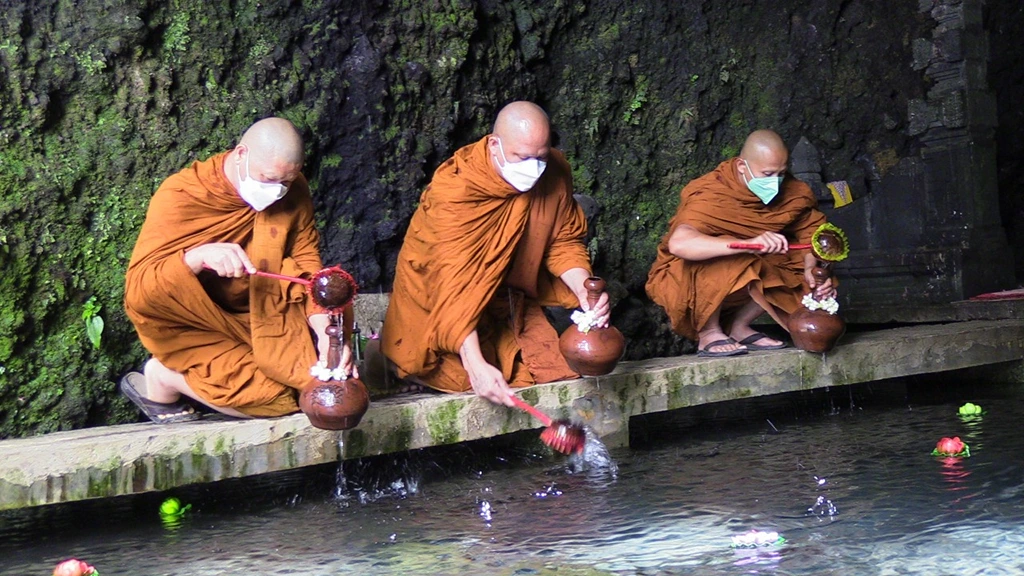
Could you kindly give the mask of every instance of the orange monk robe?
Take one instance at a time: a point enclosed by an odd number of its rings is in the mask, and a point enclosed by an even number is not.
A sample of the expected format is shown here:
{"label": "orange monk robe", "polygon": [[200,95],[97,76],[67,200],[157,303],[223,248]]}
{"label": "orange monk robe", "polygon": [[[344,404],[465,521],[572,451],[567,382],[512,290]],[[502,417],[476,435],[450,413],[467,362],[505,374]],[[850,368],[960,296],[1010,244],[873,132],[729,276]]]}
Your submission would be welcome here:
{"label": "orange monk robe", "polygon": [[195,276],[182,259],[185,251],[208,243],[227,242],[241,245],[257,269],[295,276],[310,275],[322,268],[308,184],[300,174],[285,196],[260,213],[245,204],[222,171],[227,152],[196,163],[165,180],[153,196],[126,274],[125,308],[145,348],[166,367],[183,374],[190,388],[210,404],[230,407],[253,417],[285,415],[297,411],[296,392],[310,380],[309,369],[318,360],[306,318],[317,311],[301,285],[262,277],[221,278],[209,270]]}
{"label": "orange monk robe", "polygon": [[517,387],[579,376],[569,368],[558,349],[558,337],[540,306],[557,305],[573,309],[580,304],[576,296],[558,277],[571,268],[591,269],[583,239],[587,225],[582,211],[572,196],[571,170],[560,151],[551,150],[545,172],[532,190],[522,194],[502,179],[493,166],[485,139],[462,148],[437,169],[412,219],[397,261],[394,287],[381,336],[383,353],[394,363],[400,377],[414,376],[435,389],[453,392],[469,391],[471,386],[458,354],[462,342],[473,330],[477,330],[485,360],[500,370],[511,386]]}
{"label": "orange monk robe", "polygon": [[714,171],[690,182],[681,192],[679,206],[659,246],[657,258],[649,272],[646,289],[649,296],[666,310],[676,333],[693,340],[719,306],[725,316],[748,300],[745,287],[751,283],[764,294],[768,302],[787,313],[797,311],[802,293],[805,250],[793,250],[786,254],[770,254],[762,255],[745,253],[692,262],[678,258],[668,251],[668,240],[679,225],[688,225],[707,235],[747,239],[767,231],[784,234],[791,243],[809,243],[814,232],[825,220],[809,187],[791,176],[785,179],[776,198],[766,205],[750,191],[734,169],[737,157],[720,164]]}

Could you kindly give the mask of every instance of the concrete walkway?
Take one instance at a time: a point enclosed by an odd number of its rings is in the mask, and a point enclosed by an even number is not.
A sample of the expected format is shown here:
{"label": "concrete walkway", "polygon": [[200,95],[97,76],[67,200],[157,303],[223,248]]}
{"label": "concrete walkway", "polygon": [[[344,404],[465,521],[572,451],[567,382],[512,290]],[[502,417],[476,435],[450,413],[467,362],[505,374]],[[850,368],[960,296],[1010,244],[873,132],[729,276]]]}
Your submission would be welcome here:
{"label": "concrete walkway", "polygon": [[[81,430],[0,442],[0,510],[161,490],[367,456],[486,438],[540,426],[526,414],[492,405],[471,395],[415,394],[374,401],[358,428],[340,434],[312,428],[303,414],[267,420],[193,422],[172,425],[136,424]],[[623,363],[609,376],[553,383],[523,390],[520,396],[555,417],[569,417],[589,425],[610,444],[626,443],[630,416],[727,400],[967,368],[1024,360],[1024,320],[993,320],[916,326],[847,335],[835,350],[824,356],[791,349],[709,360],[692,356]]]}

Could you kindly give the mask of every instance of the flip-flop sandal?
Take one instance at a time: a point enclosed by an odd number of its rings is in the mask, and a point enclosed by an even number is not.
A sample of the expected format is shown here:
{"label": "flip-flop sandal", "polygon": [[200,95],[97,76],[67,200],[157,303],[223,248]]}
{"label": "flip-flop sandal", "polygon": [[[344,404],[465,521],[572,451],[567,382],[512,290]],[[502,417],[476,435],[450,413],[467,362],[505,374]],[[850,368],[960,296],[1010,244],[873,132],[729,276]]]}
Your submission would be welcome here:
{"label": "flip-flop sandal", "polygon": [[711,342],[702,349],[698,349],[697,354],[698,357],[726,357],[747,354],[747,349],[743,348],[732,350],[722,351],[716,352],[710,351],[711,348],[737,343],[734,339],[730,338],[723,339]]}
{"label": "flip-flop sandal", "polygon": [[774,350],[788,347],[788,344],[784,342],[780,342],[780,344],[774,345],[758,345],[754,343],[769,337],[765,333],[757,332],[738,342],[745,346],[750,350]]}
{"label": "flip-flop sandal", "polygon": [[166,424],[198,420],[200,416],[191,405],[182,400],[171,403],[158,403],[145,398],[138,387],[145,388],[145,378],[143,374],[138,372],[129,372],[120,380],[120,388],[123,394],[128,398],[152,421],[157,423]]}

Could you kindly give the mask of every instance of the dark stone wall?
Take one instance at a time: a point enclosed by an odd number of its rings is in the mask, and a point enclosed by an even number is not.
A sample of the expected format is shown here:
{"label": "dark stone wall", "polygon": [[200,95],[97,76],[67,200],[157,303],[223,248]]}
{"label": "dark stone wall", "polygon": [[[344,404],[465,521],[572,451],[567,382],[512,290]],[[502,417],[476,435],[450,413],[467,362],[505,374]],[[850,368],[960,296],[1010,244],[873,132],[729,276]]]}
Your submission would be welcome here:
{"label": "dark stone wall", "polygon": [[986,28],[989,32],[990,47],[989,81],[997,96],[998,124],[996,135],[998,184],[999,188],[1002,220],[1015,256],[1015,275],[1018,282],[1024,282],[1024,105],[1024,25],[1024,3],[1008,0],[987,3]]}
{"label": "dark stone wall", "polygon": [[[1,0],[0,26],[0,438],[133,420],[136,414],[116,392],[117,377],[146,359],[122,310],[123,274],[150,196],[162,179],[192,161],[230,147],[252,120],[272,114],[287,116],[305,133],[309,159],[305,171],[314,189],[324,259],[350,269],[366,291],[388,290],[397,251],[421,191],[435,167],[459,147],[485,135],[498,108],[512,99],[532,99],[549,109],[562,148],[573,164],[577,190],[600,200],[593,249],[597,272],[608,279],[617,302],[613,318],[630,340],[629,358],[680,353],[689,345],[668,333],[663,316],[643,295],[643,281],[683,185],[735,153],[752,128],[773,127],[793,146],[803,136],[818,150],[822,180],[848,180],[858,195],[870,195],[879,180],[920,147],[908,130],[908,102],[924,97],[931,80],[911,67],[913,43],[936,25],[916,2],[881,3],[870,0],[705,1],[689,0],[595,0],[584,2],[457,0],[339,2],[324,0],[147,0],[41,0],[20,3]],[[86,319],[97,315],[105,324],[98,348],[87,338]]]}

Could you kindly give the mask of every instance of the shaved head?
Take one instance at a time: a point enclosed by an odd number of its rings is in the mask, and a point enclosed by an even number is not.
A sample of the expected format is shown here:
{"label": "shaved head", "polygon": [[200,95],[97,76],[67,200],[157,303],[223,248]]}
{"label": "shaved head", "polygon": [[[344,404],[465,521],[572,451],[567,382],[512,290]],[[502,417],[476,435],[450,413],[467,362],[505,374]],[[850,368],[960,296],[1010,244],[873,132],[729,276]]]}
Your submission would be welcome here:
{"label": "shaved head", "polygon": [[300,174],[304,158],[304,148],[303,139],[293,124],[284,118],[270,117],[258,121],[246,130],[238,144],[228,157],[224,165],[224,174],[237,190],[241,179],[249,177],[264,183],[279,183],[289,186]]}
{"label": "shaved head", "polygon": [[298,131],[292,123],[284,118],[270,117],[259,121],[252,125],[244,134],[238,145],[247,147],[252,155],[252,161],[263,163],[276,161],[285,163],[302,165],[304,161],[304,146],[302,138]]}
{"label": "shaved head", "polygon": [[550,126],[548,117],[545,111],[534,103],[526,101],[516,101],[505,106],[498,114],[491,134],[488,138],[488,146],[493,165],[497,171],[508,163],[517,163],[525,160],[536,159],[546,163],[550,149]]}
{"label": "shaved head", "polygon": [[784,176],[788,162],[788,150],[780,136],[772,130],[763,129],[752,132],[745,141],[740,153],[739,158],[735,163],[735,169],[738,175],[746,181],[747,179],[771,176]]}
{"label": "shaved head", "polygon": [[763,161],[770,158],[777,159],[781,154],[784,164],[788,159],[788,151],[780,136],[776,132],[769,130],[758,130],[753,132],[748,136],[740,153],[740,157],[748,161]]}
{"label": "shaved head", "polygon": [[510,138],[526,136],[541,137],[546,141],[550,130],[548,117],[545,111],[534,103],[526,101],[516,101],[505,106],[498,114],[492,132],[502,138]]}

